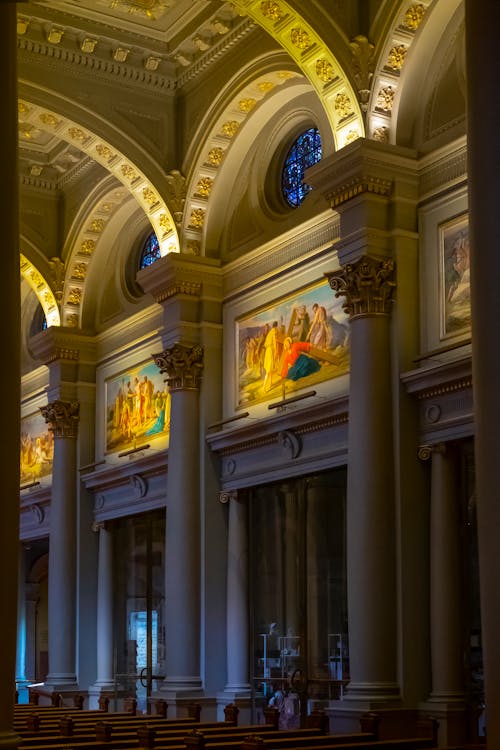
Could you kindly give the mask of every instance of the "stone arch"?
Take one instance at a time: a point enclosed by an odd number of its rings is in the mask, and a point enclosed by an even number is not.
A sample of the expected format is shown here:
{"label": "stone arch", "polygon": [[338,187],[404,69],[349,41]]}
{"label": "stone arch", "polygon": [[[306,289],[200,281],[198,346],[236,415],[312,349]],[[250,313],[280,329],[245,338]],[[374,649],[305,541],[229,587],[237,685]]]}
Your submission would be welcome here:
{"label": "stone arch", "polygon": [[285,0],[234,0],[234,5],[267,31],[289,54],[315,90],[325,110],[332,129],[336,150],[365,134],[363,116],[356,94],[339,62],[319,33]]}
{"label": "stone arch", "polygon": [[43,309],[48,326],[61,326],[61,321],[58,303],[55,295],[52,289],[51,285],[34,264],[22,253],[20,253],[20,265],[21,275],[26,281],[34,292]]}
{"label": "stone arch", "polygon": [[[162,255],[172,252],[179,252],[179,240],[173,214],[163,196],[160,186],[154,184],[146,174],[121,151],[112,144],[110,139],[98,136],[92,127],[83,126],[81,122],[38,104],[29,95],[19,99],[19,117],[23,128],[28,129],[34,138],[37,131],[44,130],[76,147],[101,165],[111,174],[130,192],[146,214],[159,240]],[[164,189],[168,191],[169,177],[164,175],[165,184]]]}

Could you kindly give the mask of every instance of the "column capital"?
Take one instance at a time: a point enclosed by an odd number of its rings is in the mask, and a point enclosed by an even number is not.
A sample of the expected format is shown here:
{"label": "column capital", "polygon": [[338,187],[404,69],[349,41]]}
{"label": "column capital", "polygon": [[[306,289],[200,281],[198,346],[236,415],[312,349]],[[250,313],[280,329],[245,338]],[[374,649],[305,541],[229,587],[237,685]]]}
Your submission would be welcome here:
{"label": "column capital", "polygon": [[234,489],[232,490],[220,490],[218,497],[220,504],[226,504],[233,500],[238,500],[238,490]]}
{"label": "column capital", "polygon": [[43,407],[40,407],[40,411],[46,422],[49,426],[49,430],[53,432],[54,437],[76,438],[78,433],[79,412],[80,406],[78,401],[71,402],[55,400]]}
{"label": "column capital", "polygon": [[419,446],[418,451],[418,458],[422,461],[426,461],[430,459],[433,454],[437,454],[444,455],[446,452],[446,443],[435,443],[437,444]]}
{"label": "column capital", "polygon": [[365,255],[356,262],[347,264],[338,271],[325,274],[329,282],[331,289],[335,291],[336,297],[345,296],[346,300],[343,307],[351,320],[360,317],[386,315],[390,315],[393,299],[393,293],[396,286],[394,279],[395,263],[389,259],[380,259]]}
{"label": "column capital", "polygon": [[198,345],[185,345],[178,342],[171,347],[166,349],[160,353],[151,355],[155,362],[161,373],[167,373],[167,381],[170,391],[189,389],[198,390],[200,386],[203,367],[203,348]]}
{"label": "column capital", "polygon": [[52,363],[58,361],[77,362],[82,358],[88,361],[94,362],[96,358],[96,346],[94,337],[85,334],[72,328],[60,326],[52,326],[30,338],[29,346],[34,357],[48,366]]}

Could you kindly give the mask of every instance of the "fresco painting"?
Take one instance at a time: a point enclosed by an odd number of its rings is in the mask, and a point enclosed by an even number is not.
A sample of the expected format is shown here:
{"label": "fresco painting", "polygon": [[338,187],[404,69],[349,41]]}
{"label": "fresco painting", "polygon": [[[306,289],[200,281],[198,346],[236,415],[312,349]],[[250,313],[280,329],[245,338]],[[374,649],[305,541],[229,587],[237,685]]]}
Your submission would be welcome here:
{"label": "fresco painting", "polygon": [[349,329],[348,318],[342,308],[342,299],[336,298],[326,281],[274,302],[272,305],[241,318],[237,322],[238,378],[237,406],[241,407],[271,399],[285,398],[294,392],[332,378],[345,374],[349,368]]}
{"label": "fresco painting", "polygon": [[150,361],[106,380],[106,452],[110,452],[135,447],[138,441],[145,442],[157,437],[168,435],[170,419],[170,396],[164,375],[160,374],[156,365]]}
{"label": "fresco painting", "polygon": [[52,474],[54,447],[53,433],[49,430],[42,413],[37,413],[21,419],[20,462],[20,485],[37,481]]}
{"label": "fresco painting", "polygon": [[440,242],[441,272],[441,339],[469,330],[471,323],[470,285],[470,253],[468,223],[467,215],[463,215],[440,226],[439,231]]}

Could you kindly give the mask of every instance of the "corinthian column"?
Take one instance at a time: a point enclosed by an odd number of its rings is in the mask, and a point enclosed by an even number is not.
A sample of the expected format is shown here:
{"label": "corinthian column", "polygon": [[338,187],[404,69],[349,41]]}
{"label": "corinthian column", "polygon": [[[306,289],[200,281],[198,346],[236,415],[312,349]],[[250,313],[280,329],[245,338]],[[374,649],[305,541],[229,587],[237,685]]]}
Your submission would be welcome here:
{"label": "corinthian column", "polygon": [[203,366],[203,349],[199,346],[187,346],[177,342],[174,346],[153,357],[161,373],[166,373],[171,396],[170,439],[168,458],[167,488],[165,621],[166,625],[166,667],[167,675],[161,690],[170,692],[173,699],[178,693],[183,694],[200,692],[202,684],[200,674],[200,640],[201,636],[200,609],[201,588],[200,583],[200,482],[199,465],[200,443],[199,418],[199,391]]}
{"label": "corinthian column", "polygon": [[345,265],[342,270],[327,274],[331,288],[346,299],[344,308],[351,318],[351,348],[347,499],[347,573],[349,633],[350,682],[347,691],[347,699],[371,702],[398,698],[397,665],[395,527],[390,351],[390,316],[394,286],[394,264],[392,260],[381,260],[365,255],[356,262]]}
{"label": "corinthian column", "polygon": [[49,553],[48,608],[49,673],[46,682],[49,687],[54,690],[76,687],[77,682],[76,673],[76,519],[77,438],[79,418],[79,403],[55,400],[40,410],[54,437],[54,450],[50,520]]}

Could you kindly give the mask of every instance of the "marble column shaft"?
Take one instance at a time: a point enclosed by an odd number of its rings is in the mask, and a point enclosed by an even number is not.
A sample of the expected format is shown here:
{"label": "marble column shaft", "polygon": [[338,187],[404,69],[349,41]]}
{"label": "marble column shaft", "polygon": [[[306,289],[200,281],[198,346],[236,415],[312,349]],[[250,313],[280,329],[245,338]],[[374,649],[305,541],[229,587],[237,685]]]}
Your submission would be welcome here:
{"label": "marble column shaft", "polygon": [[397,651],[395,553],[395,526],[390,355],[389,315],[355,317],[351,322],[351,362],[348,452],[349,462],[347,489],[347,561],[350,673],[349,697],[372,698],[394,695],[397,691]]}
{"label": "marble column shaft", "polygon": [[240,499],[235,492],[229,501],[228,555],[227,574],[227,684],[225,690],[233,692],[247,692],[250,688],[248,669],[249,630],[249,622],[248,603],[249,599],[248,556],[248,510],[246,500]]}
{"label": "marble column shaft", "polygon": [[13,731],[13,713],[15,682],[16,652],[19,515],[20,380],[20,291],[19,268],[18,196],[17,151],[18,145],[16,56],[17,52],[16,15],[16,3],[0,3],[0,89],[2,93],[2,116],[0,120],[0,141],[2,149],[2,199],[0,203],[0,217],[2,253],[2,298],[5,322],[1,328],[0,343],[4,365],[0,371],[1,392],[4,396],[2,407],[2,421],[9,435],[3,442],[0,458],[0,470],[2,478],[2,514],[0,528],[0,599],[4,613],[0,625],[0,748],[16,748],[18,738]]}
{"label": "marble column shaft", "polygon": [[60,405],[67,416],[71,411],[73,406],[65,402],[54,402],[46,407],[45,417],[50,429],[54,430],[54,452],[52,481],[51,518],[49,544],[48,612],[49,672],[46,682],[49,686],[76,686],[76,488],[77,474],[76,435],[66,436],[59,434],[63,430],[60,425],[66,417],[51,417],[51,409],[57,410]]}
{"label": "marble column shaft", "polygon": [[111,533],[104,524],[99,524],[98,580],[97,603],[97,677],[96,686],[113,686],[113,556],[112,537]]}
{"label": "marble column shaft", "polygon": [[467,74],[467,133],[469,212],[469,228],[471,244],[471,299],[473,384],[475,419],[475,448],[482,635],[488,747],[500,747],[500,603],[498,584],[500,577],[500,504],[499,500],[500,466],[498,451],[498,434],[500,422],[500,350],[497,333],[500,316],[500,300],[496,280],[500,262],[498,251],[500,224],[497,183],[500,172],[500,145],[497,137],[500,127],[500,109],[493,93],[496,89],[500,67],[500,46],[497,41],[500,24],[500,4],[495,0],[465,0],[465,19]]}
{"label": "marble column shaft", "polygon": [[453,450],[443,446],[433,450],[431,460],[431,580],[430,584],[431,618],[432,699],[445,701],[463,699],[464,683],[462,608],[462,567],[460,541],[460,507],[457,482],[458,469]]}

